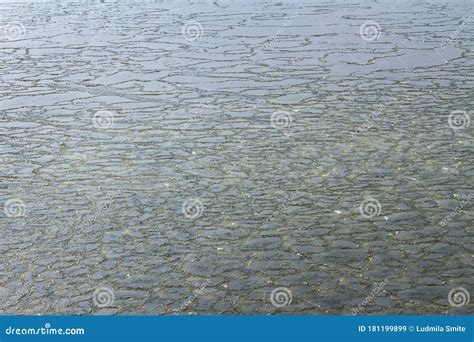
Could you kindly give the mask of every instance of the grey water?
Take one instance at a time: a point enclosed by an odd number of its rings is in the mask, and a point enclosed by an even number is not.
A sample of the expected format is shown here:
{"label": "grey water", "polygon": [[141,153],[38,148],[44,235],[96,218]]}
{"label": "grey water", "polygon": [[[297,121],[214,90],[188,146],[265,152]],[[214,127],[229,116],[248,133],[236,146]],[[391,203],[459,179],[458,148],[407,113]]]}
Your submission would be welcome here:
{"label": "grey water", "polygon": [[[45,314],[302,314],[473,314],[472,304],[450,305],[451,290],[461,287],[473,293],[473,198],[474,194],[473,133],[474,37],[472,1],[220,1],[25,1],[0,3],[0,173],[0,289],[0,314]],[[285,303],[275,305],[273,291],[284,288]],[[104,305],[93,296],[104,287],[109,297]],[[366,36],[362,29],[368,21],[375,31]],[[453,124],[452,113],[465,121]]]}

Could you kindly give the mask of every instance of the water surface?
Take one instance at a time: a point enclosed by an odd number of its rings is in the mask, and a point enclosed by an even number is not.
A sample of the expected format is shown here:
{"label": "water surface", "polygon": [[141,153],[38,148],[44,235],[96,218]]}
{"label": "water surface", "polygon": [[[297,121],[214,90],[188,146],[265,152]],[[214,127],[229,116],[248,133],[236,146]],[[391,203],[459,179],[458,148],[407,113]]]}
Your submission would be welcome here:
{"label": "water surface", "polygon": [[[459,286],[473,292],[473,250],[473,124],[454,130],[447,121],[455,109],[469,113],[473,106],[473,24],[461,25],[472,14],[472,1],[393,2],[389,1],[217,1],[27,2],[0,4],[0,24],[20,23],[25,30],[18,39],[0,38],[0,204],[14,198],[24,202],[24,216],[0,214],[0,312],[7,314],[351,314],[356,307],[362,314],[472,314],[472,304],[457,308],[448,305],[448,291]],[[113,290],[114,301],[102,309],[92,301],[94,290],[105,287]],[[279,308],[271,304],[271,291],[281,287],[291,291],[292,302]],[[371,20],[381,26],[376,40],[361,38],[360,26]],[[368,199],[378,200],[377,216],[364,217],[358,209]],[[191,198],[195,206],[183,213],[183,204]],[[370,296],[381,281],[383,289]],[[472,198],[458,211],[463,199]]]}

